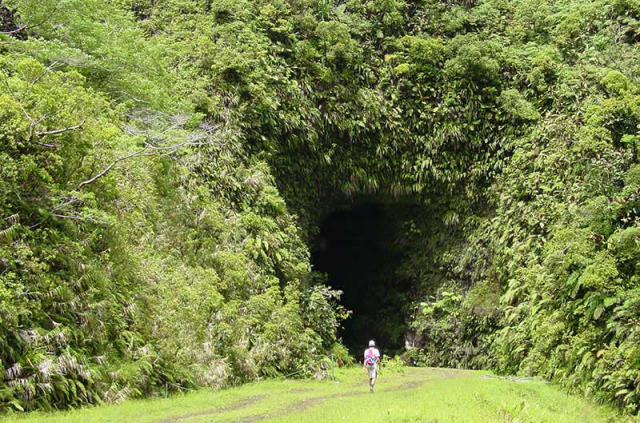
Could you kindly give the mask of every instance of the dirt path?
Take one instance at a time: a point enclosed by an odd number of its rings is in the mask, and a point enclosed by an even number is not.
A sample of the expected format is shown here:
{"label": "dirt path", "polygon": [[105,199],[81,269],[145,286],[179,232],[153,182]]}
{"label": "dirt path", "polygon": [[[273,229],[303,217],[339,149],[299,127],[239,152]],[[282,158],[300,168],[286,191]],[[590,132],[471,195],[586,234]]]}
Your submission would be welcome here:
{"label": "dirt path", "polygon": [[158,423],[176,423],[180,421],[196,417],[219,414],[237,410],[248,407],[265,398],[268,395],[257,395],[243,399],[231,405],[223,407],[184,414],[163,419],[158,421]]}
{"label": "dirt path", "polygon": [[[366,382],[363,378],[363,382],[353,383],[348,386],[347,391],[319,396],[312,396],[303,399],[292,405],[271,412],[255,414],[226,420],[225,423],[251,423],[284,416],[301,412],[311,407],[322,404],[332,399],[371,395],[369,391],[365,388]],[[416,389],[433,381],[458,377],[460,373],[454,370],[442,369],[431,369],[429,374],[416,373],[398,374],[391,373],[388,379],[382,376],[383,392],[387,392]],[[177,415],[159,420],[154,423],[176,423],[193,418],[218,415],[247,408],[261,401],[274,396],[289,393],[306,393],[313,395],[315,389],[300,387],[292,390],[251,396],[230,405],[226,406]],[[386,385],[387,380],[392,385]]]}
{"label": "dirt path", "polygon": [[[227,423],[250,423],[284,416],[303,411],[313,406],[325,403],[327,400],[357,396],[367,396],[372,394],[368,390],[363,388],[363,383],[353,384],[352,387],[362,388],[361,390],[320,396],[305,399],[290,407],[273,413],[263,413],[227,421]],[[405,381],[396,386],[392,386],[386,389],[385,392],[395,391],[410,390],[416,389],[433,381],[458,377],[459,373],[453,370],[442,370],[438,369],[437,372],[441,377],[421,378],[414,380]]]}

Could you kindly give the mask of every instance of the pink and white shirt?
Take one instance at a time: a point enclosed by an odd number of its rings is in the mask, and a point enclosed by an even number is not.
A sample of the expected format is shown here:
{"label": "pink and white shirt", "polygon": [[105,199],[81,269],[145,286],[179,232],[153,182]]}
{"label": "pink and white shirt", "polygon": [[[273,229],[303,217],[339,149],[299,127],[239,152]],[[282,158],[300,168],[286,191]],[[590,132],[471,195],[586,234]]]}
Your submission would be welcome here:
{"label": "pink and white shirt", "polygon": [[376,359],[380,358],[380,353],[378,349],[374,347],[368,347],[364,352],[364,356],[365,364],[368,357],[374,357],[374,359]]}

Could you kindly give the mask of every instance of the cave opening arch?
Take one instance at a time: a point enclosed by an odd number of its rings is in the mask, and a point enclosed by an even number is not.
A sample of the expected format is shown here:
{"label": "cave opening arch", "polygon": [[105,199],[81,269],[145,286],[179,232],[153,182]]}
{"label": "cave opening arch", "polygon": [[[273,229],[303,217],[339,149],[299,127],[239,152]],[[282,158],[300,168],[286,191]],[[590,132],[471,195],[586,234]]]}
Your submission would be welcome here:
{"label": "cave opening arch", "polygon": [[362,202],[346,204],[326,214],[319,224],[319,230],[312,247],[311,259],[315,270],[326,275],[326,283],[333,288],[342,291],[341,305],[353,313],[342,325],[339,335],[350,352],[358,357],[370,339],[375,339],[384,354],[395,355],[404,349],[406,336],[409,330],[408,323],[420,281],[405,272],[405,266],[411,253],[407,247],[407,236],[411,229],[412,218],[419,209],[418,203],[410,202],[387,202],[371,199]]}

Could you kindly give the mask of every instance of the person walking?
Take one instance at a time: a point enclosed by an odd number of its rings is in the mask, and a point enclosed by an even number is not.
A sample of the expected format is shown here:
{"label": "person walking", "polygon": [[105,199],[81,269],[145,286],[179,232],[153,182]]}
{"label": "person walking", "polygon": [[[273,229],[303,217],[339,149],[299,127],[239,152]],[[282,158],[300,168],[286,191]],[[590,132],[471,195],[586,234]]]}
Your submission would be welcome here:
{"label": "person walking", "polygon": [[375,341],[370,339],[369,343],[369,347],[364,352],[363,371],[368,372],[369,380],[369,384],[370,392],[373,393],[374,387],[377,377],[377,372],[380,361],[380,354],[379,350],[375,346]]}

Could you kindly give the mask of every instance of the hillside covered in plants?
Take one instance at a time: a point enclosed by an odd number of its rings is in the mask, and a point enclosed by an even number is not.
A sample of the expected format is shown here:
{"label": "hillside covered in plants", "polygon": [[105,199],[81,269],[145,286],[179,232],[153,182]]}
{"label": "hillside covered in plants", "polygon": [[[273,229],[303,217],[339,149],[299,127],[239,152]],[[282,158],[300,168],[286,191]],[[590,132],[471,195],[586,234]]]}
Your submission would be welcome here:
{"label": "hillside covered in plants", "polygon": [[640,413],[640,139],[640,0],[1,0],[0,13],[0,411],[60,408],[162,394],[204,386],[223,386],[279,375],[321,376],[328,356],[344,363],[370,337],[416,365],[490,369],[505,374],[538,375],[632,414]]}

